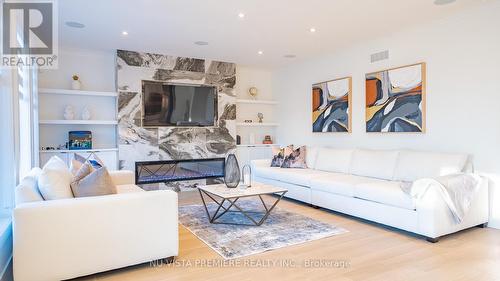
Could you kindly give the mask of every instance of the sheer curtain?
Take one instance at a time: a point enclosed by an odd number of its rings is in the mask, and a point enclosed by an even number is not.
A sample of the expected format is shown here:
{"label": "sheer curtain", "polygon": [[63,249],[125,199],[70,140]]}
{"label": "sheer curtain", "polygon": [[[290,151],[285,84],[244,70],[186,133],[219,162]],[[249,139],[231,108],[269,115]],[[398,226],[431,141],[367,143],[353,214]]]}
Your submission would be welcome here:
{"label": "sheer curtain", "polygon": [[20,179],[24,177],[31,169],[38,164],[38,158],[36,155],[38,144],[38,121],[36,81],[37,73],[36,69],[20,68],[15,70],[7,69],[0,69],[0,182],[0,208],[2,213],[7,212],[14,207],[14,189]]}
{"label": "sheer curtain", "polygon": [[14,86],[14,78],[15,71],[8,69],[0,69],[0,154],[0,207],[4,213],[5,212],[13,207],[13,190],[18,177],[15,153],[15,127],[13,90]]}

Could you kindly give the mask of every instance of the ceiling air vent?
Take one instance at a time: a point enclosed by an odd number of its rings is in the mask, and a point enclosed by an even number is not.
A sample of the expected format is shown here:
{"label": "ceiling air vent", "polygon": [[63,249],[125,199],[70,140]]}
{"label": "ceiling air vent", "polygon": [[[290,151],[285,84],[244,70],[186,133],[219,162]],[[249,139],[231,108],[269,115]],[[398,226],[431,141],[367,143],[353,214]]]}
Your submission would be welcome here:
{"label": "ceiling air vent", "polygon": [[389,57],[389,51],[387,50],[384,51],[372,54],[371,55],[371,63],[372,63],[388,59]]}

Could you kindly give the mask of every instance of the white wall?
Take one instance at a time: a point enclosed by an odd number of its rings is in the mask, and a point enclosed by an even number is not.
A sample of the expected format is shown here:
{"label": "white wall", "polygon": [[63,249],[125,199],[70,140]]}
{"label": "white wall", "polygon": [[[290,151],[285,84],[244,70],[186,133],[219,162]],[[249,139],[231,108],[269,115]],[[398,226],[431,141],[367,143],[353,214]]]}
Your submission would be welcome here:
{"label": "white wall", "polygon": [[[500,173],[500,38],[498,28],[500,24],[500,2],[496,1],[478,8],[470,10],[436,22],[424,23],[418,27],[383,38],[361,44],[338,53],[308,61],[304,61],[274,72],[273,87],[275,97],[280,103],[276,116],[281,125],[278,130],[278,141],[283,144],[292,143],[338,147],[357,147],[391,149],[396,148],[410,148],[433,151],[466,152],[472,154],[475,159],[476,170],[492,173]],[[365,134],[364,106],[365,102],[365,73],[419,62],[427,62],[427,132],[423,134]],[[311,84],[345,76],[353,76],[353,134],[320,133],[313,134],[311,126]],[[500,195],[492,194],[496,203],[492,210],[492,219],[490,225],[500,226]],[[382,62],[370,64],[370,54],[387,49],[390,51],[390,59]],[[376,25],[366,28],[367,32]]]}
{"label": "white wall", "polygon": [[[237,66],[237,73],[236,94],[239,99],[253,99],[248,93],[248,89],[255,86],[258,90],[257,100],[273,100],[272,72],[270,70],[241,66]],[[254,123],[258,121],[257,115],[260,111],[264,116],[263,122],[276,122],[274,114],[276,107],[272,105],[256,104],[237,104],[237,121],[242,122],[247,119],[251,119]],[[271,135],[274,139],[276,134],[276,129],[272,127],[237,127],[237,133],[242,137],[242,144],[249,144],[249,136],[251,133],[255,134],[256,143],[261,143],[265,135]]]}
{"label": "white wall", "polygon": [[116,60],[114,51],[105,52],[103,51],[64,49],[60,49],[58,60],[59,68],[54,70],[41,70],[39,74],[39,86],[43,88],[60,88],[71,89],[72,74],[79,75],[82,85],[82,90],[109,91],[115,91],[115,70]]}

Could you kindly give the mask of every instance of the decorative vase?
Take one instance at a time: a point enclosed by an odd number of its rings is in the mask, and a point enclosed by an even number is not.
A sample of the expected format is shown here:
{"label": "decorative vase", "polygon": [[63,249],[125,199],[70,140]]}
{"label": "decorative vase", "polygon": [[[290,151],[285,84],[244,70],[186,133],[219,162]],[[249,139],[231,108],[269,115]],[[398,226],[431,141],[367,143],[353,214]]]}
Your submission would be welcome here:
{"label": "decorative vase", "polygon": [[249,144],[255,144],[256,140],[255,138],[255,134],[254,133],[250,133],[249,138]]}
{"label": "decorative vase", "polygon": [[240,175],[240,170],[236,156],[233,154],[229,154],[226,159],[225,164],[224,182],[228,188],[236,188],[238,185],[240,181],[241,173]]}
{"label": "decorative vase", "polygon": [[80,80],[73,80],[71,86],[73,90],[80,90],[81,88],[81,84]]}
{"label": "decorative vase", "polygon": [[246,188],[251,187],[252,181],[252,175],[251,166],[247,164],[243,166],[242,171],[243,184]]}
{"label": "decorative vase", "polygon": [[82,112],[81,116],[82,120],[90,120],[91,118],[91,114],[89,108],[86,106],[85,106],[82,111]]}
{"label": "decorative vase", "polygon": [[74,107],[70,105],[68,105],[65,107],[64,114],[64,119],[69,120],[73,120],[75,118],[75,114]]}

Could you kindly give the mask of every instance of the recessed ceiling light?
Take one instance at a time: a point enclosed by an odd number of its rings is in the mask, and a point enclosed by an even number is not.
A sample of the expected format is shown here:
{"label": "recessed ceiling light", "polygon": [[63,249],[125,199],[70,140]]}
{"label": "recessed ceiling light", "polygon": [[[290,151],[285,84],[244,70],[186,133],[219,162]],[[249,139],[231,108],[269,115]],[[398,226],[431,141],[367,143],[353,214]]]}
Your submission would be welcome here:
{"label": "recessed ceiling light", "polygon": [[241,13],[238,13],[238,17],[242,19],[246,16],[245,15],[243,12],[239,12]]}
{"label": "recessed ceiling light", "polygon": [[70,27],[75,28],[84,28],[85,26],[85,25],[79,22],[73,21],[66,21],[65,24]]}
{"label": "recessed ceiling light", "polygon": [[263,51],[259,50],[257,53],[260,55],[264,54],[263,53]]}
{"label": "recessed ceiling light", "polygon": [[312,33],[316,32],[316,28],[312,27],[310,29],[311,34]]}
{"label": "recessed ceiling light", "polygon": [[287,54],[282,57],[286,58],[290,58],[288,59],[296,58],[296,55],[292,54]]}
{"label": "recessed ceiling light", "polygon": [[126,31],[122,31],[122,33],[121,33],[123,36],[127,36],[128,34],[128,32]]}
{"label": "recessed ceiling light", "polygon": [[456,1],[457,0],[434,0],[434,4],[437,5],[445,5],[450,4]]}
{"label": "recessed ceiling light", "polygon": [[208,45],[209,43],[205,41],[195,41],[194,43],[195,45],[204,46]]}

